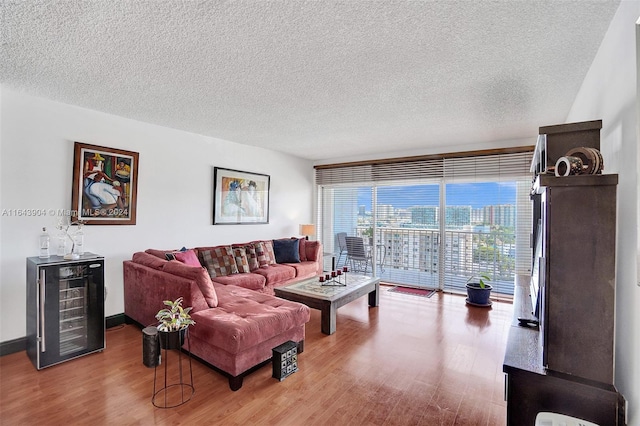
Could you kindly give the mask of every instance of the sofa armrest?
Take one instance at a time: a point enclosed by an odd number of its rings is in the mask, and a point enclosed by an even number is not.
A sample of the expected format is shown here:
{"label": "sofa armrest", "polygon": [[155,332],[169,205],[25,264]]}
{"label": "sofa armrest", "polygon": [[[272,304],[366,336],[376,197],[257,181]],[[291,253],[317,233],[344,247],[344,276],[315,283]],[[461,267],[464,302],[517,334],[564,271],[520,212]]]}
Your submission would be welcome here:
{"label": "sofa armrest", "polygon": [[155,317],[156,313],[164,307],[163,300],[173,300],[183,296],[183,307],[193,307],[192,313],[209,308],[207,303],[195,280],[171,274],[158,270],[128,260],[123,262],[124,294],[125,315],[142,325],[146,326],[158,323]]}

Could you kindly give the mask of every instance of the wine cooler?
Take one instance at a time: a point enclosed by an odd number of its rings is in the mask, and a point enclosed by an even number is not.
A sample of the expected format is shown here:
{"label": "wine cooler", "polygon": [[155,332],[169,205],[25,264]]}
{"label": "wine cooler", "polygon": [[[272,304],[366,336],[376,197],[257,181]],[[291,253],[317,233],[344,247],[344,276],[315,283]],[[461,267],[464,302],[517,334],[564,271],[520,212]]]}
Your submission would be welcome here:
{"label": "wine cooler", "polygon": [[66,260],[58,255],[44,259],[37,257],[27,258],[27,353],[36,368],[40,369],[98,351],[102,351],[105,347],[104,282],[104,258],[91,253],[86,253],[77,260]]}

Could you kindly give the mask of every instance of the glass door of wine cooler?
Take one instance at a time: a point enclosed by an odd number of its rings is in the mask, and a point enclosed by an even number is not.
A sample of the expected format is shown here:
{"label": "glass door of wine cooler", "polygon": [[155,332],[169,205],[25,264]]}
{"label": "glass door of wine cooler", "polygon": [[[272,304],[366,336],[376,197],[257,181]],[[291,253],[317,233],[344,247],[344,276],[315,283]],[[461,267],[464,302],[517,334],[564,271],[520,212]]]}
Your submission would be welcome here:
{"label": "glass door of wine cooler", "polygon": [[87,318],[87,314],[88,302],[87,304],[88,282],[84,278],[84,274],[83,270],[87,266],[82,264],[72,266],[60,267],[59,310],[59,349],[60,357],[83,350],[87,348],[88,323]]}

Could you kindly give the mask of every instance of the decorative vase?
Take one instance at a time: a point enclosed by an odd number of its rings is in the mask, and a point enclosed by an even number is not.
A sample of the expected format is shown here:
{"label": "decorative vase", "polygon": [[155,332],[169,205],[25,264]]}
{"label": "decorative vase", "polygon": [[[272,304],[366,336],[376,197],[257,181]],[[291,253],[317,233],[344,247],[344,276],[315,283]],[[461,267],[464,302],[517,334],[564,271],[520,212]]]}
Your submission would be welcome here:
{"label": "decorative vase", "polygon": [[469,305],[485,307],[491,306],[490,295],[492,289],[492,285],[486,284],[483,289],[479,283],[472,282],[467,284],[466,284],[468,299],[467,297],[466,301]]}
{"label": "decorative vase", "polygon": [[164,331],[158,330],[158,336],[160,344],[160,349],[179,349],[182,347],[188,327],[185,327],[176,331]]}
{"label": "decorative vase", "polygon": [[83,225],[82,223],[78,223],[78,228],[76,232],[75,232],[73,236],[74,244],[74,252],[81,256],[84,254],[84,236]]}

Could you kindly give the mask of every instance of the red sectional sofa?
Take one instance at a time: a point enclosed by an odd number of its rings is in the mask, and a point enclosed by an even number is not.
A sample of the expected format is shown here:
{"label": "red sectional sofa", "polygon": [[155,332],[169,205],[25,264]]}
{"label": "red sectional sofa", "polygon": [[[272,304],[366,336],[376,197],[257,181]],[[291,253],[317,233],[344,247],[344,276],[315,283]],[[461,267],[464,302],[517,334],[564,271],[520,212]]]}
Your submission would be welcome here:
{"label": "red sectional sofa", "polygon": [[223,254],[214,267],[193,262],[194,256],[201,263],[206,256],[201,255],[204,251],[223,253],[229,250],[213,250],[221,246],[178,251],[150,250],[135,253],[131,259],[123,262],[124,282],[125,316],[129,320],[145,326],[158,324],[155,315],[163,306],[163,301],[184,297],[183,306],[192,308],[191,315],[196,323],[189,329],[189,346],[185,343],[182,349],[190,349],[191,354],[225,374],[229,379],[229,386],[233,391],[241,388],[244,375],[271,358],[273,348],[289,340],[297,342],[299,353],[304,350],[305,325],[310,319],[310,309],[305,305],[284,300],[273,296],[273,288],[317,275],[321,270],[322,248],[320,242],[304,240],[303,247],[298,242],[297,249],[305,251],[303,259],[313,259],[288,263],[265,263],[256,270],[247,272],[236,272],[218,276],[221,270],[235,271],[241,258],[236,259],[236,267],[232,267],[228,254]]}
{"label": "red sectional sofa", "polygon": [[[274,295],[273,287],[288,285],[301,280],[319,275],[322,271],[322,246],[320,242],[294,238],[288,239],[284,238],[277,240],[265,240],[208,247],[197,247],[193,249],[197,257],[199,264],[206,268],[214,282],[226,285],[235,285],[268,294]],[[297,247],[298,257],[283,257],[284,260],[290,260],[293,262],[284,262],[276,259],[280,253],[274,250],[273,244],[283,242],[294,242],[291,248]],[[169,255],[178,253],[180,251],[148,249],[145,252],[164,259]],[[245,249],[247,264],[240,268],[241,256],[235,256],[241,249]],[[256,253],[250,255],[248,247],[258,248]],[[237,272],[229,265],[234,258]]]}

